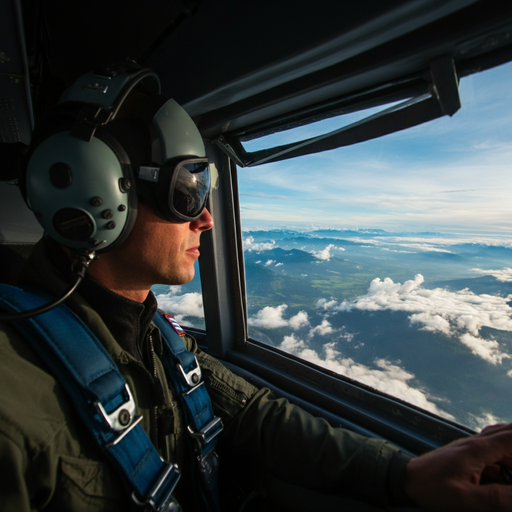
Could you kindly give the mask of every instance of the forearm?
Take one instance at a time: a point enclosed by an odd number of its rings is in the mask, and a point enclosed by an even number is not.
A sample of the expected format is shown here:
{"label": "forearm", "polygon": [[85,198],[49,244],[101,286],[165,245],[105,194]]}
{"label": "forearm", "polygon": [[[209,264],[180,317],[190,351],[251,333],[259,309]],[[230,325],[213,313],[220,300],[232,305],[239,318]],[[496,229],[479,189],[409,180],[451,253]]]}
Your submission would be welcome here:
{"label": "forearm", "polygon": [[269,390],[260,390],[251,401],[228,425],[224,438],[228,440],[230,449],[258,461],[265,470],[294,484],[306,486],[323,492],[351,497],[384,506],[390,502],[388,490],[388,471],[393,455],[399,450],[382,440],[368,438],[340,428],[333,428],[324,420],[313,416],[283,399],[275,399]]}

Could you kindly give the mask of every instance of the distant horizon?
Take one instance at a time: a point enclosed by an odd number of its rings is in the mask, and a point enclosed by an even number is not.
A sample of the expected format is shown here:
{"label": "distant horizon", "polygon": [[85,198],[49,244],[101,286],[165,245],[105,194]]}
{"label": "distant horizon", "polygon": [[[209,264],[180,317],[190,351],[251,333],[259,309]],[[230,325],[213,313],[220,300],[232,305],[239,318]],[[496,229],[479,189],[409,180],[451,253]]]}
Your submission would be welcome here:
{"label": "distant horizon", "polygon": [[408,239],[412,240],[416,237],[421,239],[422,243],[429,241],[434,244],[445,245],[475,244],[501,246],[503,247],[512,248],[512,236],[499,233],[488,232],[484,233],[451,232],[415,231],[391,231],[380,228],[347,228],[317,227],[319,226],[301,228],[297,226],[281,227],[271,227],[267,228],[260,226],[253,228],[245,226],[242,229],[242,238],[255,233],[267,234],[285,232],[301,234],[306,235],[317,232],[327,232],[332,231],[332,236],[338,235],[347,238],[354,238],[358,236],[379,239]]}
{"label": "distant horizon", "polygon": [[512,233],[509,231],[494,231],[490,230],[484,231],[477,231],[469,229],[459,229],[429,230],[419,228],[416,230],[413,229],[407,230],[392,229],[379,227],[355,227],[329,224],[323,225],[311,225],[304,223],[304,225],[290,224],[281,224],[274,222],[266,224],[256,224],[252,225],[252,222],[246,220],[242,225],[242,233],[248,232],[259,231],[265,232],[270,231],[286,231],[307,232],[327,230],[337,231],[382,232],[388,234],[407,234],[444,235],[448,236],[455,235],[465,236],[469,234],[476,236],[486,236],[490,235],[495,236],[510,237],[512,241]]}
{"label": "distant horizon", "polygon": [[389,226],[377,223],[376,224],[356,225],[348,224],[341,222],[337,224],[333,222],[326,223],[305,221],[292,223],[283,221],[260,219],[241,219],[242,232],[249,231],[258,231],[285,230],[306,232],[310,231],[319,230],[354,231],[382,231],[388,233],[427,233],[447,235],[476,235],[510,237],[512,241],[512,227],[504,227],[500,229],[484,228],[484,226],[475,227],[453,226],[444,226],[436,228],[428,228],[424,226],[404,226],[401,228],[398,226]]}

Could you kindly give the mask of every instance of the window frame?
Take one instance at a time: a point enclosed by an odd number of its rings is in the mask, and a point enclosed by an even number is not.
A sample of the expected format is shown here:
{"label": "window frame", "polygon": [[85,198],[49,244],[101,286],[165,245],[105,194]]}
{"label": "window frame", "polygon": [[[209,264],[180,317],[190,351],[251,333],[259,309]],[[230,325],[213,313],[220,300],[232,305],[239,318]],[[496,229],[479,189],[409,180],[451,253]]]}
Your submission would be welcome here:
{"label": "window frame", "polygon": [[[342,426],[363,434],[387,439],[411,454],[419,454],[438,447],[456,439],[474,434],[473,430],[374,389],[248,337],[244,261],[236,163],[212,144],[207,142],[207,156],[219,175],[218,186],[212,190],[209,207],[215,221],[214,229],[202,235],[200,265],[206,333],[191,330],[203,348],[220,359],[235,372],[257,385],[269,387],[276,395],[285,397],[316,415],[322,416],[336,426]],[[257,169],[247,169],[243,172],[257,172]]]}

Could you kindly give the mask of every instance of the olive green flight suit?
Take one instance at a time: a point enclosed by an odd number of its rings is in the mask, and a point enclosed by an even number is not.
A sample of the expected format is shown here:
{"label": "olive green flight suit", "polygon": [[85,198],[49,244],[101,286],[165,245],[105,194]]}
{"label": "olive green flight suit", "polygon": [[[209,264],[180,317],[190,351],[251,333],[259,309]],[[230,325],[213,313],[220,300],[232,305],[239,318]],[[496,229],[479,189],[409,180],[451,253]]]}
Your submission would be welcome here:
{"label": "olive green flight suit", "polygon": [[[117,475],[85,429],[64,389],[13,326],[4,322],[0,327],[0,510],[10,512],[53,511],[100,512],[132,509],[131,501]],[[283,399],[276,399],[268,389],[258,389],[226,368],[218,361],[198,349],[195,339],[185,337],[187,348],[197,355],[216,415],[221,417],[225,427],[219,439],[221,462],[228,470],[230,463],[249,489],[257,489],[259,483],[251,480],[254,473],[270,478],[269,494],[280,495],[279,487],[272,492],[273,476],[291,484],[341,496],[345,495],[382,506],[389,503],[388,469],[397,449],[383,440],[366,438],[346,430],[332,428],[325,420],[314,417]],[[155,354],[155,370],[165,395],[165,411],[154,406],[154,375],[117,343],[94,308],[76,292],[65,302],[90,328],[109,352],[132,390],[137,406],[137,413],[143,416],[142,425],[164,459],[178,464],[185,472],[178,486],[178,496],[190,496],[193,491],[187,466],[189,460],[185,438],[188,434],[177,398],[167,382],[160,359],[162,345],[158,328],[150,327]],[[40,243],[36,247],[23,273],[23,282],[59,295],[67,288]],[[164,436],[158,432],[157,415],[169,417],[171,424]],[[223,485],[229,488],[232,482],[224,478]],[[293,511],[299,505],[290,505]]]}

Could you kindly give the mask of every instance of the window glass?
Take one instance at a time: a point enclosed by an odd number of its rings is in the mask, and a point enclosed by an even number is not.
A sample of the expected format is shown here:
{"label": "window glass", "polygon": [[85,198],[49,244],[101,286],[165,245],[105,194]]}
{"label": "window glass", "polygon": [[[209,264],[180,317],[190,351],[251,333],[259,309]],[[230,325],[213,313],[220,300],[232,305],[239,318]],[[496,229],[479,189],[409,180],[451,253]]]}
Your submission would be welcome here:
{"label": "window glass", "polygon": [[[462,108],[455,115],[374,140],[336,150],[238,171],[244,244],[249,336],[440,415],[479,430],[494,421],[512,421],[512,171],[512,64],[506,65],[462,79],[460,86]],[[330,118],[331,130],[339,126],[339,121]],[[261,140],[256,144],[271,146],[279,143],[275,138],[270,145]],[[281,143],[289,142],[285,132]]]}
{"label": "window glass", "polygon": [[179,324],[185,327],[189,327],[205,329],[203,304],[198,261],[195,262],[195,276],[189,283],[182,285],[164,285],[158,284],[153,286],[152,290],[156,297],[158,302],[158,307],[174,316]]}

